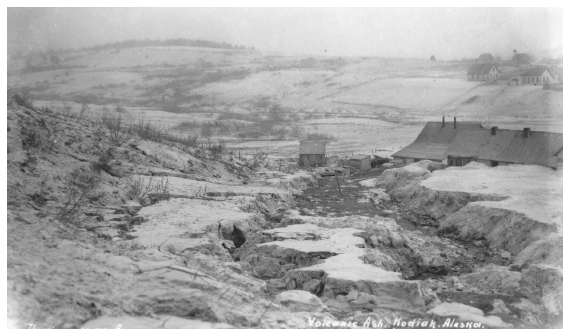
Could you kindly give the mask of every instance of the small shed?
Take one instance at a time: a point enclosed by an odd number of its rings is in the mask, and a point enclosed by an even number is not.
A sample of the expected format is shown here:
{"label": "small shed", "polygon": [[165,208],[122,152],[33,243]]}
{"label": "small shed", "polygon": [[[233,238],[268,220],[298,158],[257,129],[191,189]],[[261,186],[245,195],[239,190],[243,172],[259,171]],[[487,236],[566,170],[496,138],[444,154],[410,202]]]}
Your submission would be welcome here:
{"label": "small shed", "polygon": [[326,140],[303,140],[300,142],[299,157],[299,165],[303,167],[315,167],[324,166],[326,163]]}
{"label": "small shed", "polygon": [[366,172],[371,170],[371,160],[369,155],[360,154],[358,155],[353,155],[350,159],[350,165],[351,173],[361,173]]}

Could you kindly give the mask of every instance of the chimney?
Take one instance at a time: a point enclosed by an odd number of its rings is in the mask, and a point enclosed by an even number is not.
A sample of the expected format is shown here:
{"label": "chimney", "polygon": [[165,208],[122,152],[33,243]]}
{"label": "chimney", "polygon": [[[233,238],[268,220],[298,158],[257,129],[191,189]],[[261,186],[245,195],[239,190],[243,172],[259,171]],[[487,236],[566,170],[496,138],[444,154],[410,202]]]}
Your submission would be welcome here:
{"label": "chimney", "polygon": [[442,117],[442,127],[445,127],[445,117]]}
{"label": "chimney", "polygon": [[523,138],[528,138],[530,136],[531,130],[530,128],[524,128],[523,131]]}
{"label": "chimney", "polygon": [[496,135],[497,133],[497,129],[499,128],[495,126],[491,128],[491,135]]}
{"label": "chimney", "polygon": [[456,117],[454,117],[454,129],[456,129]]}

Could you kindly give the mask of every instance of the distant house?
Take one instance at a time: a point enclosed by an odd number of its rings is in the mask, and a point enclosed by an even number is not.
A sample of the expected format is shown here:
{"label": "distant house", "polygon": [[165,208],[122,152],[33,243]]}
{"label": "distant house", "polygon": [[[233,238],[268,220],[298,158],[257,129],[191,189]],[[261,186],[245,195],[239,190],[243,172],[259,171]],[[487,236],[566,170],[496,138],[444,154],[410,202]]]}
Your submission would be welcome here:
{"label": "distant house", "polygon": [[489,53],[484,53],[480,55],[477,61],[478,61],[478,63],[488,64],[493,62],[494,60],[493,56]]}
{"label": "distant house", "polygon": [[424,160],[447,163],[446,151],[453,141],[455,137],[460,131],[468,129],[481,129],[484,127],[480,124],[472,123],[457,123],[455,117],[453,123],[446,123],[444,117],[441,122],[428,122],[413,143],[405,147],[391,156],[395,159],[407,164]]}
{"label": "distant house", "polygon": [[501,73],[497,79],[496,78],[497,84],[513,86],[517,86],[521,84],[522,83],[522,79],[520,73],[521,72],[510,72],[506,73]]}
{"label": "distant house", "polygon": [[521,131],[515,130],[499,130],[496,126],[490,129],[470,130],[463,130],[456,136],[446,152],[448,166],[462,166],[473,161],[483,163],[491,167],[513,164],[539,165],[556,169],[562,169],[562,156],[563,138],[562,134],[545,132],[531,132],[529,127]]}
{"label": "distant house", "polygon": [[553,83],[563,83],[563,68],[559,67],[551,67],[547,69],[552,76],[554,78]]}
{"label": "distant house", "polygon": [[430,58],[431,61],[435,61],[436,59],[434,55],[433,54]]}
{"label": "distant house", "polygon": [[493,64],[473,64],[468,71],[467,76],[468,81],[494,81],[499,75],[499,71],[497,67]]}
{"label": "distant house", "polygon": [[512,58],[511,61],[514,66],[528,66],[531,64],[531,60],[530,56],[525,53],[515,53]]}
{"label": "distant house", "polygon": [[528,70],[521,75],[522,79],[522,84],[529,85],[542,85],[546,83],[558,83],[552,75],[547,68],[541,67],[537,67]]}
{"label": "distant house", "polygon": [[299,157],[299,165],[305,167],[311,167],[324,166],[326,163],[326,140],[303,140],[300,142]]}
{"label": "distant house", "polygon": [[371,170],[371,162],[370,155],[358,154],[360,155],[353,155],[350,159],[350,167],[351,173],[359,173],[366,172]]}

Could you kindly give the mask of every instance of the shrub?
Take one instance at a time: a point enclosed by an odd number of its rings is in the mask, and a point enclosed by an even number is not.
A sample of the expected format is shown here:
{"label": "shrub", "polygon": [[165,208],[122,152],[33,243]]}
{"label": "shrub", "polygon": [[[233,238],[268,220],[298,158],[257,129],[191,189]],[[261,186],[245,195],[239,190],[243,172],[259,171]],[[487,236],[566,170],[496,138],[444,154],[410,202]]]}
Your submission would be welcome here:
{"label": "shrub", "polygon": [[103,124],[107,127],[110,132],[109,139],[112,145],[116,147],[120,147],[132,140],[132,136],[129,129],[128,125],[126,125],[121,115],[115,116],[103,115],[102,120]]}
{"label": "shrub", "polygon": [[326,133],[317,133],[319,132],[311,133],[310,132],[305,134],[305,139],[308,140],[319,140],[336,141],[339,139],[334,136]]}
{"label": "shrub", "polygon": [[19,105],[30,109],[34,109],[33,103],[33,99],[31,97],[28,92],[24,92],[14,93],[8,91],[9,102],[12,101]]}
{"label": "shrub", "polygon": [[63,202],[59,204],[56,216],[59,220],[70,222],[74,222],[78,220],[82,210],[85,206],[95,195],[95,190],[99,183],[99,177],[91,171],[79,168],[72,170],[64,179],[65,197]]}

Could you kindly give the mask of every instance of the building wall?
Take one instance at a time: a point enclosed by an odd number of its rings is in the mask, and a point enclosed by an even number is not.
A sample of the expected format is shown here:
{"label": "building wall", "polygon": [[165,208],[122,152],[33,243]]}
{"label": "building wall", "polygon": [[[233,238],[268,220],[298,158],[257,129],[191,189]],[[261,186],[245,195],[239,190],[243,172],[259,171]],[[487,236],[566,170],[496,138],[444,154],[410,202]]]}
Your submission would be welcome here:
{"label": "building wall", "polygon": [[320,166],[322,166],[326,164],[326,158],[325,154],[300,154],[299,159],[299,165],[305,167],[314,167],[315,165]]}

